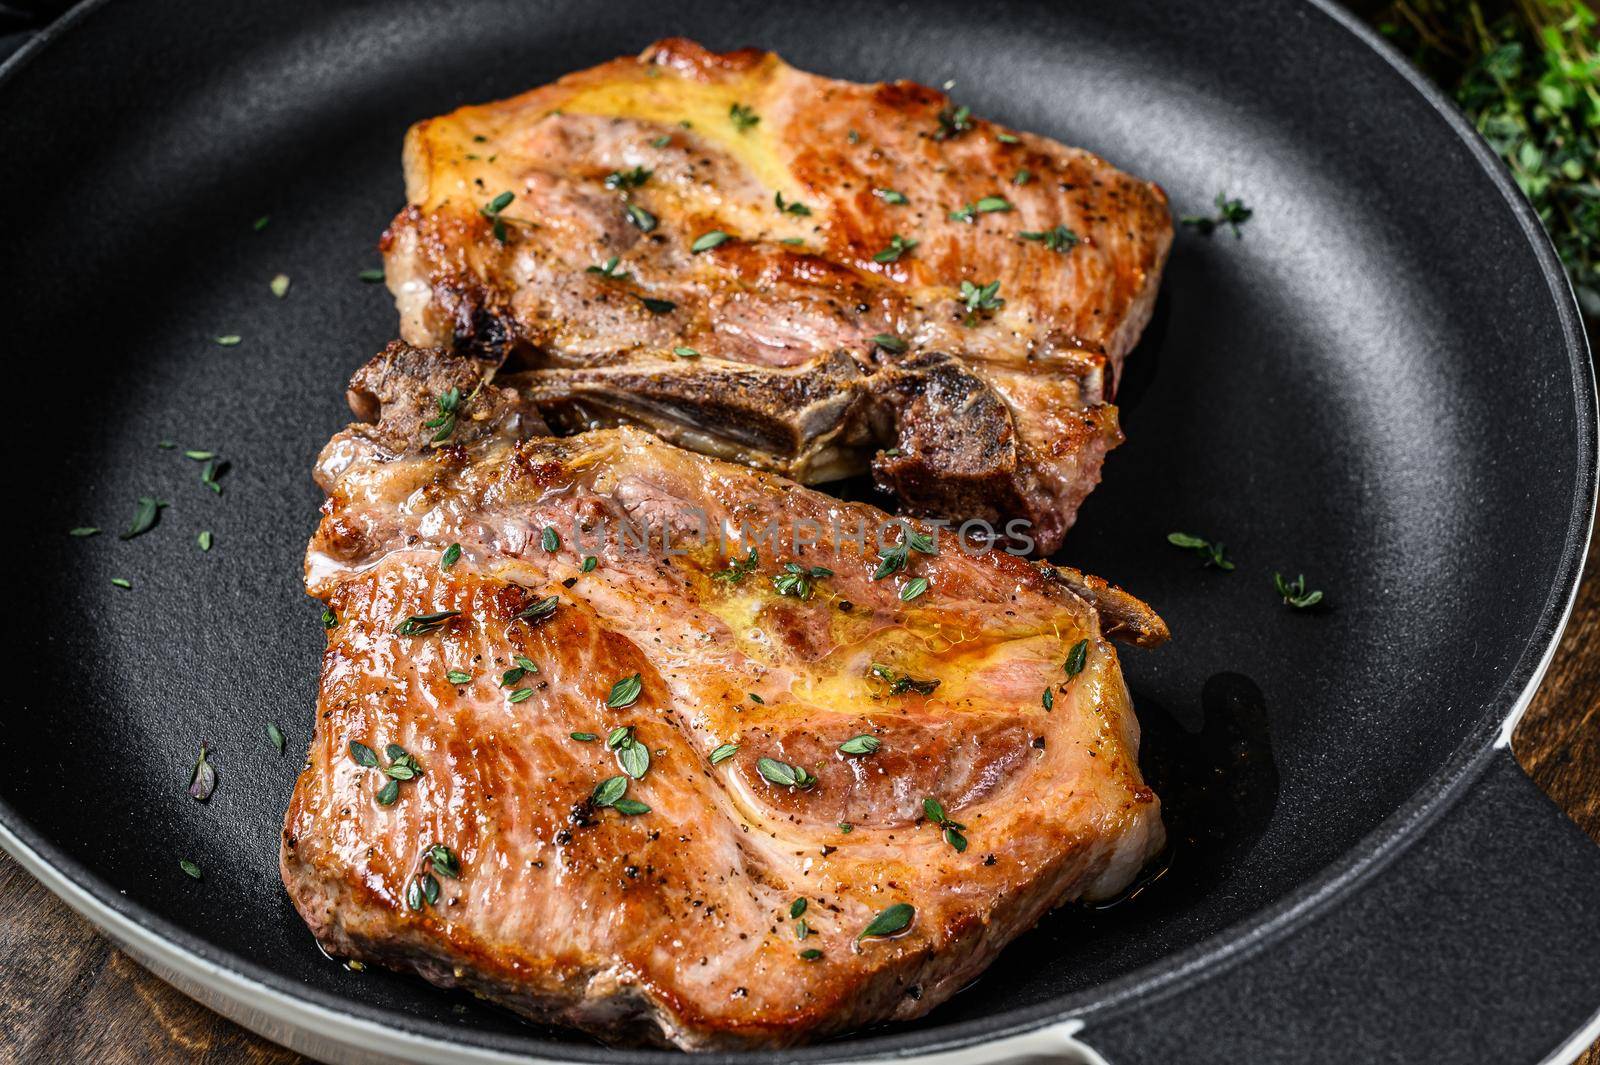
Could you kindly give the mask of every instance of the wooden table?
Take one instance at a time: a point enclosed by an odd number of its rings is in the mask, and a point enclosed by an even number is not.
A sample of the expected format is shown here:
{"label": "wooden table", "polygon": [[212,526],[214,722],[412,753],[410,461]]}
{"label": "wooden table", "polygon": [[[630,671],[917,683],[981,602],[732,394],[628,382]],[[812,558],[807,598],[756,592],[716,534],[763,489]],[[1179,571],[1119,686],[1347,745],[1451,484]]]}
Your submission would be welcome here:
{"label": "wooden table", "polygon": [[[0,853],[0,957],[5,959],[0,985],[0,1060],[27,1062],[88,1061],[113,1065],[201,1059],[209,1063],[296,1063],[308,1060],[264,1041],[184,997],[141,968],[37,884],[9,858]],[[1572,620],[1543,687],[1514,736],[1514,751],[1528,773],[1575,821],[1600,843],[1600,560],[1591,562]],[[1599,1042],[1579,1059],[1579,1065],[1600,1065]],[[1600,543],[1595,543],[1590,556],[1600,556]]]}

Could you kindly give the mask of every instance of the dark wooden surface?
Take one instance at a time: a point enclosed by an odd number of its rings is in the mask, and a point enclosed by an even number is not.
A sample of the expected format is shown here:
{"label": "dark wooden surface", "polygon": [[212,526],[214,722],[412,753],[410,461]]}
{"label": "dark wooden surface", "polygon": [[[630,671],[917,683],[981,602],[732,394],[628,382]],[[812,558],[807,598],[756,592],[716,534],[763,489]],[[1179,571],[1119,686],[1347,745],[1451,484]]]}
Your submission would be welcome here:
{"label": "dark wooden surface", "polygon": [[[88,1061],[116,1065],[180,1060],[221,1063],[298,1063],[307,1060],[259,1039],[171,989],[123,954],[37,884],[8,857],[0,855],[0,1021],[0,1060],[24,1062]],[[1520,762],[1539,785],[1600,843],[1600,564],[1590,566],[1573,618],[1541,691],[1515,734],[1514,748]],[[1600,1065],[1600,1043],[1579,1058],[1580,1065]]]}

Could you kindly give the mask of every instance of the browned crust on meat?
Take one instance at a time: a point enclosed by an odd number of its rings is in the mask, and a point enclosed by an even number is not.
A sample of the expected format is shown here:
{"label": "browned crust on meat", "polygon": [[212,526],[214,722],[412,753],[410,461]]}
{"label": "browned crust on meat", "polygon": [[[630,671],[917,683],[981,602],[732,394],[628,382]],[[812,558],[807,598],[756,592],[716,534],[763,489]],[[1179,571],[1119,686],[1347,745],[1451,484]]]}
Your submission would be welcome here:
{"label": "browned crust on meat", "polygon": [[[357,375],[351,392],[362,421],[329,442],[318,471],[330,494],[307,558],[308,587],[332,610],[314,740],[285,820],[280,867],[293,902],[327,951],[468,989],[535,1019],[580,1027],[609,1040],[716,1049],[787,1046],[863,1025],[921,1016],[971,981],[1004,945],[1062,900],[1114,895],[1162,843],[1157,801],[1138,774],[1136,722],[1095,601],[1159,625],[1147,608],[1105,584],[999,552],[911,552],[904,571],[879,579],[880,550],[869,541],[762,550],[756,570],[740,583],[721,578],[746,542],[666,552],[663,529],[693,506],[717,522],[891,520],[873,507],[836,501],[777,477],[682,452],[633,429],[526,439],[513,388],[474,386],[486,416],[441,445],[420,416],[438,388],[461,388],[482,365],[454,354],[394,346]],[[599,737],[631,726],[652,757],[628,793],[651,808],[634,817],[593,805],[594,784],[619,770],[605,744],[571,739],[579,729]],[[539,530],[572,521],[574,530],[626,517],[659,519],[650,552],[542,541]],[[405,748],[422,766],[391,806],[373,800],[384,775],[351,759],[349,742]],[[412,906],[407,890],[439,841],[460,857],[460,875],[440,877],[437,902]],[[775,594],[771,580],[795,559],[829,568],[810,600]],[[913,926],[893,939],[859,939],[871,916],[897,900],[917,906]],[[805,792],[776,785],[757,768],[762,756],[810,766],[818,780]],[[937,795],[971,840],[959,851],[926,818],[921,797]],[[861,733],[881,740],[871,759],[841,755],[838,743]],[[609,705],[614,681],[638,673],[642,690],[628,706]],[[878,667],[940,682],[931,690],[892,688]],[[445,611],[435,630],[419,636],[399,632],[401,619]],[[799,939],[790,905],[807,898],[809,934]],[[1060,664],[1086,641],[1085,668],[1069,676]],[[523,657],[540,668],[512,682],[500,674]],[[714,767],[709,753],[732,737],[740,752]],[[520,614],[552,594],[557,610],[529,621]],[[925,594],[902,597],[912,575],[931,582]],[[451,566],[440,558],[450,543],[463,549]]]}
{"label": "browned crust on meat", "polygon": [[748,47],[723,53],[712,52],[689,38],[673,37],[662,39],[645,48],[639,56],[640,62],[670,68],[679,73],[707,80],[717,79],[733,73],[744,73],[755,69],[768,60],[772,53],[758,48]]}
{"label": "browned crust on meat", "polygon": [[1094,606],[1100,618],[1102,632],[1109,638],[1147,648],[1159,647],[1170,639],[1170,631],[1164,620],[1146,603],[1116,586],[1100,578],[1067,566],[1054,566],[1054,571],[1071,590]]}
{"label": "browned crust on meat", "polygon": [[[1033,380],[1036,388],[991,393],[1008,412],[1013,436],[1009,476],[922,467],[913,441],[883,434],[894,415],[868,410],[857,423],[871,429],[820,442],[795,416],[782,429],[763,406],[675,407],[671,421],[600,389],[625,392],[624,377],[573,383],[606,418],[632,418],[685,444],[813,482],[865,468],[879,448],[902,453],[874,466],[915,511],[958,518],[993,515],[1031,520],[1041,551],[1054,550],[1097,478],[1102,456],[1120,440],[1110,400],[1122,360],[1148,319],[1172,233],[1166,198],[1158,187],[1121,173],[1093,155],[971,116],[945,137],[953,104],[945,94],[906,81],[866,86],[807,75],[756,49],[719,54],[674,38],[513,98],[418,123],[406,137],[409,206],[390,227],[383,244],[408,341],[444,345],[557,375],[642,359],[671,361],[679,348],[759,368],[818,369],[839,350],[858,360],[865,376],[937,352],[994,389],[998,375]],[[967,309],[960,285],[999,281],[1003,308]],[[514,192],[502,243],[480,211],[500,190]],[[1012,206],[954,223],[946,213],[997,194]],[[1071,227],[1078,243],[1060,251],[1021,234]],[[636,167],[651,174],[642,184],[607,187],[606,176]],[[643,207],[659,224],[646,234],[628,222],[623,206]],[[918,244],[888,262],[877,258],[897,234]],[[688,244],[716,229],[733,239],[695,254]],[[955,410],[936,410],[954,435],[971,431]],[[880,333],[907,341],[904,356],[873,344]],[[736,130],[726,112],[737,104],[758,120]],[[623,279],[596,276],[591,268],[613,258]],[[800,217],[775,208],[774,194],[806,208]],[[920,441],[922,454],[963,457]],[[884,189],[902,191],[908,203],[889,204]],[[552,402],[573,402],[549,379]],[[671,116],[693,114],[685,130]]]}

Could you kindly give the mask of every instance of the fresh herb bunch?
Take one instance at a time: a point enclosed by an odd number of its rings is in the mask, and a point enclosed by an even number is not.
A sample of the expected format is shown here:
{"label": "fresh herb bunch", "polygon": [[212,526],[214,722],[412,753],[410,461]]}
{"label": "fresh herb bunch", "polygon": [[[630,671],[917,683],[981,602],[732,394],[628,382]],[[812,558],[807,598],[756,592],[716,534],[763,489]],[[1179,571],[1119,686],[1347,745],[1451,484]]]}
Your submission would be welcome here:
{"label": "fresh herb bunch", "polygon": [[1600,316],[1600,38],[1595,11],[1581,0],[1491,0],[1463,3],[1458,0],[1401,0],[1376,8],[1373,19],[1379,29],[1437,83],[1450,92],[1491,147],[1501,156],[1541,219],[1569,273],[1591,328]]}

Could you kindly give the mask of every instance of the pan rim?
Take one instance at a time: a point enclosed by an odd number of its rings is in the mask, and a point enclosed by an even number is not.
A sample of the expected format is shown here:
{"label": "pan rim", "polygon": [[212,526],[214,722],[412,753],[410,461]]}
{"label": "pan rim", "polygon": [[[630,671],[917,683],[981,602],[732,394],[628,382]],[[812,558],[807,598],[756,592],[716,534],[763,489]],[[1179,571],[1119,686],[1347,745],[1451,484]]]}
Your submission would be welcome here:
{"label": "pan rim", "polygon": [[[1212,937],[1102,983],[1029,1007],[916,1031],[855,1036],[785,1052],[789,1060],[823,1061],[916,1056],[964,1048],[1075,1019],[1102,1016],[1168,995],[1180,980],[1205,977],[1239,962],[1245,953],[1275,941],[1356,889],[1424,835],[1464,794],[1509,743],[1511,732],[1536,693],[1573,609],[1595,521],[1600,423],[1593,363],[1571,283],[1537,217],[1500,162],[1459,111],[1385,40],[1331,0],[1301,0],[1305,8],[1326,17],[1376,54],[1422,98],[1465,146],[1519,223],[1550,293],[1566,350],[1574,396],[1578,451],[1573,506],[1549,595],[1515,662],[1456,751],[1407,800],[1333,862],[1272,903],[1220,930]],[[217,952],[197,936],[132,902],[39,833],[0,800],[0,844],[58,895],[117,940],[136,943],[175,968],[231,988],[234,1003],[277,1002],[291,1025],[314,1028],[332,1021],[384,1038],[390,1050],[398,1034],[419,1054],[477,1061],[607,1061],[651,1065],[684,1060],[678,1051],[625,1050],[518,1035],[478,1032],[411,1017],[298,984],[231,952]],[[56,41],[109,1],[81,0],[0,66],[0,91]],[[713,1062],[749,1061],[751,1053],[717,1053],[699,1056]]]}

